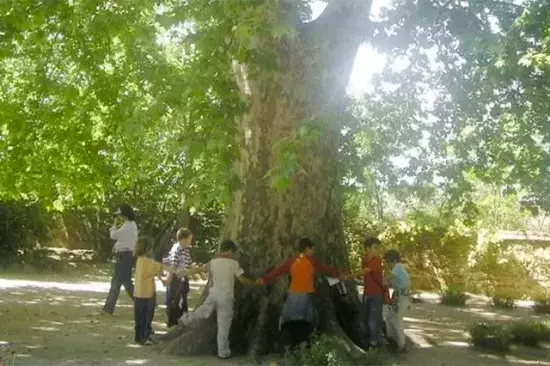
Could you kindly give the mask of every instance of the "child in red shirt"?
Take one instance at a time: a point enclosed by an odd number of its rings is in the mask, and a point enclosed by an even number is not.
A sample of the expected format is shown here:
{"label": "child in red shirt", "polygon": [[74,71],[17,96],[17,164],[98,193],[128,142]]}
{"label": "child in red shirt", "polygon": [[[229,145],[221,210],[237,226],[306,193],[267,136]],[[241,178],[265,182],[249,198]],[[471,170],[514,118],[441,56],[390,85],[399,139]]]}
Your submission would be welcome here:
{"label": "child in red shirt", "polygon": [[383,319],[383,303],[384,296],[383,273],[382,261],[380,254],[381,241],[377,238],[373,237],[367,237],[364,242],[365,251],[362,261],[362,271],[355,274],[363,277],[363,284],[364,288],[361,315],[361,327],[366,335],[367,345],[370,347],[376,347],[383,343],[382,329]]}

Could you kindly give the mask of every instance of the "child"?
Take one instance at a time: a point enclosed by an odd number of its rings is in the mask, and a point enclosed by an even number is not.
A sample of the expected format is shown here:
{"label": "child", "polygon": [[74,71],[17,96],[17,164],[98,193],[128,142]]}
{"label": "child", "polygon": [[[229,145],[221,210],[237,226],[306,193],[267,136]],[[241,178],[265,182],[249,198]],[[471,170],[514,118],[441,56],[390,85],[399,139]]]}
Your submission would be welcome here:
{"label": "child", "polygon": [[301,238],[298,244],[299,254],[268,273],[261,279],[257,281],[258,285],[267,285],[273,282],[280,276],[286,273],[290,274],[291,279],[289,291],[282,311],[281,322],[281,331],[287,333],[290,339],[289,346],[293,348],[304,342],[307,344],[316,324],[315,317],[315,311],[312,296],[314,292],[314,276],[316,272],[321,272],[334,277],[340,277],[340,272],[336,269],[330,266],[321,264],[313,257],[314,251],[314,243],[308,238]]}
{"label": "child", "polygon": [[389,337],[394,339],[400,352],[405,352],[406,339],[403,322],[403,316],[410,307],[410,280],[409,275],[404,266],[400,261],[400,255],[398,251],[394,250],[389,250],[384,257],[385,261],[389,264],[392,269],[390,278],[388,278],[388,284],[391,284],[393,291],[391,306],[387,318],[387,333]]}
{"label": "child", "polygon": [[217,334],[218,356],[221,359],[226,359],[231,357],[231,353],[229,345],[229,332],[233,317],[234,287],[236,278],[243,284],[254,285],[255,281],[245,278],[243,270],[234,258],[237,252],[237,247],[233,241],[229,240],[224,240],[220,246],[220,254],[204,266],[188,269],[187,274],[209,271],[211,275],[213,284],[205,301],[202,305],[190,313],[186,313],[181,317],[180,322],[184,325],[188,325],[199,319],[207,319],[215,309],[217,317]]}
{"label": "child", "polygon": [[352,275],[362,277],[364,290],[362,299],[361,320],[361,328],[364,333],[367,347],[377,347],[384,343],[383,338],[383,314],[384,296],[385,288],[383,282],[383,271],[382,262],[380,254],[381,241],[375,237],[367,236],[364,241],[364,254],[362,260],[362,269]]}
{"label": "child", "polygon": [[[177,324],[177,320],[188,310],[188,305],[187,298],[189,291],[189,282],[187,277],[181,277],[169,275],[167,281],[170,284],[166,291],[166,302],[167,324],[169,328]],[[168,261],[171,267],[180,270],[184,270],[191,265],[191,256],[190,247],[193,240],[193,234],[189,229],[181,228],[176,233],[177,242],[172,247],[169,254]]]}
{"label": "child", "polygon": [[135,256],[137,257],[135,273],[134,300],[135,330],[135,342],[144,345],[149,345],[152,343],[150,336],[153,310],[154,310],[156,292],[154,278],[158,277],[161,281],[166,282],[161,276],[163,270],[173,273],[174,270],[155,261],[149,257],[153,247],[152,239],[147,237],[140,237],[137,242],[135,249]]}

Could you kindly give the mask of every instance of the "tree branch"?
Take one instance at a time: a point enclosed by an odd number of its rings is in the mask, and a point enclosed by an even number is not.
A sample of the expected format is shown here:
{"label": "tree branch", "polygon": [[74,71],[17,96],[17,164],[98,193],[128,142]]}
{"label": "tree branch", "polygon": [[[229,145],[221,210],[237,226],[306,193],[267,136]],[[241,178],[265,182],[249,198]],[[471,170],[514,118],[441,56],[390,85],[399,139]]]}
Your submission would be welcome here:
{"label": "tree branch", "polygon": [[372,5],[372,0],[331,0],[320,16],[311,23],[307,23],[306,27],[309,33],[323,34],[328,41],[334,46],[344,43],[348,43],[350,38],[359,43],[366,41],[371,24],[369,17]]}
{"label": "tree branch", "polygon": [[331,0],[322,14],[313,22],[304,24],[302,35],[304,39],[318,48],[324,69],[328,71],[326,83],[333,88],[334,95],[344,97],[356,54],[360,45],[368,39],[368,35],[372,28],[369,16],[373,0]]}

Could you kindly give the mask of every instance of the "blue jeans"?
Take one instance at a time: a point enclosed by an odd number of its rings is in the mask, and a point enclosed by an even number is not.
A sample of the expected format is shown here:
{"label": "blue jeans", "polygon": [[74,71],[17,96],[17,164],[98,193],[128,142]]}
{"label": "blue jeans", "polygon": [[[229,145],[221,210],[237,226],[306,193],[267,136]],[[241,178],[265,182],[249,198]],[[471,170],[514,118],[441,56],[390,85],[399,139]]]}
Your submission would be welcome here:
{"label": "blue jeans", "polygon": [[135,330],[135,342],[141,343],[145,342],[150,337],[151,333],[151,325],[152,319],[155,303],[155,298],[154,297],[150,298],[134,298],[134,308]]}
{"label": "blue jeans", "polygon": [[116,260],[114,272],[111,281],[111,287],[104,306],[104,311],[110,314],[113,314],[120,292],[121,286],[124,286],[129,296],[133,299],[134,286],[132,280],[132,270],[134,263],[134,257],[132,251],[128,251],[124,252],[120,252],[116,254]]}
{"label": "blue jeans", "polygon": [[380,345],[383,341],[382,333],[383,311],[383,295],[377,295],[373,296],[363,296],[363,311],[362,324],[369,345]]}

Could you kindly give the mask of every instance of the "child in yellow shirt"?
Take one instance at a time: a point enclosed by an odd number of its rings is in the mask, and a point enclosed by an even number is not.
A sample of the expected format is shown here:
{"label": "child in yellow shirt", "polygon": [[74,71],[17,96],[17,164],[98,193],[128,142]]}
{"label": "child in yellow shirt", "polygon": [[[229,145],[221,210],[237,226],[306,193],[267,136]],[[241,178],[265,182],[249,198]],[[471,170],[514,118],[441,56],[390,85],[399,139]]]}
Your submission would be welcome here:
{"label": "child in yellow shirt", "polygon": [[156,291],[155,284],[155,277],[158,277],[165,285],[167,279],[161,277],[163,270],[172,273],[177,273],[173,269],[153,260],[149,256],[153,248],[153,242],[151,238],[147,237],[140,237],[136,243],[135,254],[137,258],[135,272],[134,301],[135,331],[135,341],[142,345],[148,345],[152,343],[150,339],[150,332],[152,320],[153,308],[155,304],[155,295]]}

